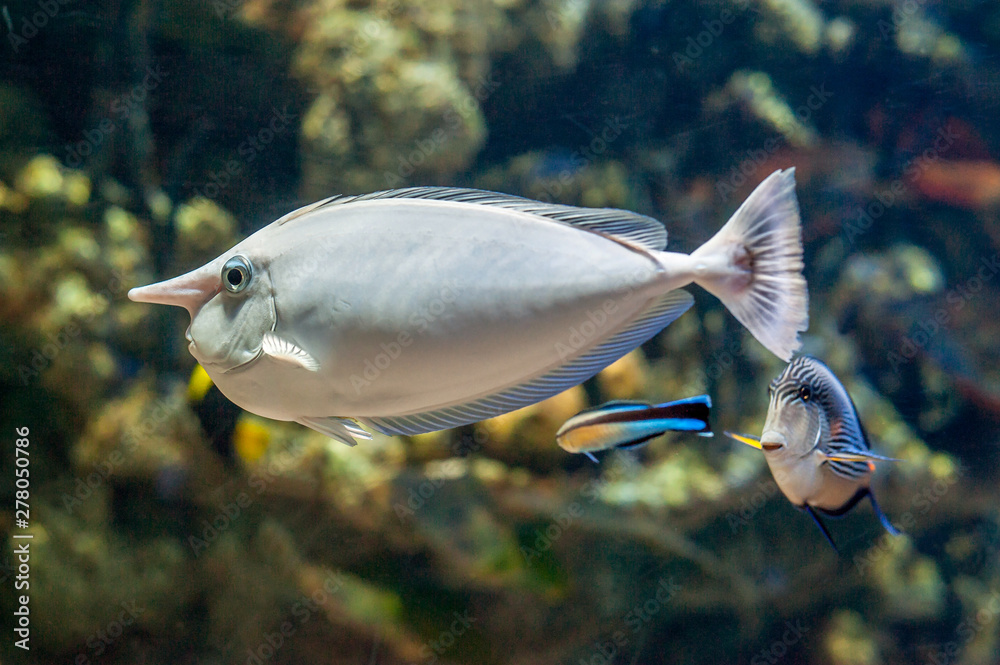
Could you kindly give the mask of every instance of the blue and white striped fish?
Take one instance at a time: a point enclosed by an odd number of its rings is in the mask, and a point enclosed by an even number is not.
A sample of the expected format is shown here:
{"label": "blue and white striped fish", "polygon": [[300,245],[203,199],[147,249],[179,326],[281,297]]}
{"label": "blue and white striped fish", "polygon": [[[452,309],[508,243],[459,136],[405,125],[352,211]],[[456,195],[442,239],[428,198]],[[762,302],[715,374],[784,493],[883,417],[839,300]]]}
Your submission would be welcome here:
{"label": "blue and white striped fish", "polygon": [[708,420],[711,404],[709,396],[702,395],[677,401],[657,405],[628,401],[612,401],[582,412],[567,420],[556,434],[557,444],[570,453],[583,453],[597,463],[593,453],[613,448],[628,449],[639,447],[669,431],[680,431],[695,432],[705,436],[712,436]]}
{"label": "blue and white striped fish", "polygon": [[832,537],[816,511],[835,517],[844,515],[867,496],[879,520],[890,535],[900,534],[881,510],[870,487],[870,480],[875,468],[874,461],[899,461],[871,453],[868,438],[851,397],[830,368],[814,357],[803,355],[792,360],[779,377],[769,384],[770,404],[760,440],[725,432],[732,438],[762,450],[779,488],[793,504],[809,512],[831,545],[837,549]]}

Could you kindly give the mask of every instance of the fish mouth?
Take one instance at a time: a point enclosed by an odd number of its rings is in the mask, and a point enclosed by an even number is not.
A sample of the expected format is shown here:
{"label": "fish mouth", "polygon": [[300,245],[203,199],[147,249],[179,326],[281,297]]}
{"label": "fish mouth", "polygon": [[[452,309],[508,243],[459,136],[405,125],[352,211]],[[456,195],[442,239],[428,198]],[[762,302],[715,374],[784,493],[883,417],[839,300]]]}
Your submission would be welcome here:
{"label": "fish mouth", "polygon": [[786,440],[784,436],[778,432],[772,430],[763,432],[760,441],[761,449],[767,452],[773,452],[783,448],[786,444]]}

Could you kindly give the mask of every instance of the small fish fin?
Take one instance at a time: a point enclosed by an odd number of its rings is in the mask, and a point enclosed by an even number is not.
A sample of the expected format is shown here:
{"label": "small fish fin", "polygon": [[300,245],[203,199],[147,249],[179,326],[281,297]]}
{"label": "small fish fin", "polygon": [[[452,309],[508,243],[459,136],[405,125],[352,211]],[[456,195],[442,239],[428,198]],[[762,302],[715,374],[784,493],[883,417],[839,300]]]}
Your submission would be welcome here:
{"label": "small fish fin", "polygon": [[372,436],[350,419],[337,417],[302,417],[295,420],[300,424],[311,429],[353,447],[357,442],[354,437],[366,440],[371,440]]}
{"label": "small fish fin", "polygon": [[600,462],[599,461],[591,452],[584,451],[583,454],[585,455],[596,464]]}
{"label": "small fish fin", "polygon": [[888,518],[881,509],[875,498],[874,493],[869,490],[868,493],[868,497],[875,513],[881,523],[888,533],[894,536],[898,536],[902,533],[892,525]]}
{"label": "small fish fin", "polygon": [[331,202],[340,197],[334,196],[313,203],[299,208],[284,215],[273,223],[276,226],[281,226],[295,219],[303,216]]}
{"label": "small fish fin", "polygon": [[588,379],[612,362],[650,339],[690,308],[693,298],[685,290],[674,290],[651,302],[643,314],[628,327],[586,353],[552,370],[546,374],[524,383],[467,403],[412,415],[388,417],[369,417],[361,420],[381,433],[388,435],[410,435],[452,428],[487,419],[544,400]]}
{"label": "small fish fin", "polygon": [[712,403],[710,395],[701,395],[656,405],[657,408],[663,408],[693,404],[704,405],[711,409]]}
{"label": "small fish fin", "polygon": [[759,439],[746,435],[735,434],[728,431],[724,431],[725,435],[737,441],[758,449],[762,449],[762,447]]}
{"label": "small fish fin", "polygon": [[717,265],[720,259],[727,261],[727,268],[696,279],[697,283],[720,299],[733,315],[767,348],[786,362],[800,346],[799,333],[808,328],[808,297],[806,281],[803,276],[803,254],[799,208],[795,193],[794,169],[774,172],[758,186],[716,235],[691,254],[694,259],[705,259],[707,265]]}
{"label": "small fish fin", "polygon": [[319,372],[319,363],[303,348],[271,332],[266,332],[260,346],[265,355],[278,361],[314,372]]}
{"label": "small fish fin", "polygon": [[830,461],[849,462],[884,461],[897,462],[902,460],[879,455],[869,451],[853,451],[851,452],[842,450],[834,452],[820,452],[824,457]]}
{"label": "small fish fin", "polygon": [[805,509],[810,515],[836,553],[839,555],[840,553],[829,531],[818,515],[811,506],[807,505],[806,504]]}
{"label": "small fish fin", "polygon": [[319,363],[305,350],[293,343],[271,332],[263,334],[262,349],[265,354],[275,360],[315,372],[320,369]]}
{"label": "small fish fin", "polygon": [[671,430],[665,430],[656,432],[647,436],[614,446],[615,449],[622,451],[631,451],[646,446],[650,441],[659,437],[666,433],[666,431],[673,431]]}
{"label": "small fish fin", "polygon": [[[385,199],[421,199],[456,202],[504,208],[539,216],[613,237],[649,250],[664,250],[667,245],[667,233],[663,224],[656,219],[626,210],[606,208],[584,208],[566,205],[547,203],[502,193],[464,188],[440,187],[412,187],[400,189],[382,191],[362,195],[333,197],[303,209],[301,215],[323,206],[330,206]],[[288,216],[289,220],[298,215],[297,211]]]}
{"label": "small fish fin", "polygon": [[826,465],[830,471],[843,478],[853,481],[859,480],[874,471],[874,465],[869,457],[863,455],[863,451],[845,449],[823,450],[817,447],[813,452],[818,465]]}

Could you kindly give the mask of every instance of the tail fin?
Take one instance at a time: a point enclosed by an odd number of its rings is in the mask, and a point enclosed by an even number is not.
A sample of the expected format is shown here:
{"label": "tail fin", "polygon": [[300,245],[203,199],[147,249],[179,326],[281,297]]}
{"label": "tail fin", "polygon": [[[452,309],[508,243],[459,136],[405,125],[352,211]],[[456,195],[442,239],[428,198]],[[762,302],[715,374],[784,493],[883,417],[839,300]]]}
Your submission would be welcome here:
{"label": "tail fin", "polygon": [[787,362],[800,345],[798,334],[808,328],[808,298],[806,282],[802,274],[803,256],[799,210],[795,192],[794,172],[793,168],[771,174],[750,195],[721,230],[691,255],[699,265],[696,282],[721,300],[734,316],[767,348]]}

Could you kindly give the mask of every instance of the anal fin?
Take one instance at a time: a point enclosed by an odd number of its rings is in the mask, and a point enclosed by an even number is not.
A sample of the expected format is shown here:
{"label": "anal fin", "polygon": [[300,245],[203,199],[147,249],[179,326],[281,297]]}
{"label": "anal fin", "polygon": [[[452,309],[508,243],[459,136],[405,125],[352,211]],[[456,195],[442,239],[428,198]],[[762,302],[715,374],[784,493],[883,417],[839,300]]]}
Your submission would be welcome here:
{"label": "anal fin", "polygon": [[354,437],[366,440],[371,440],[372,436],[351,419],[338,417],[301,417],[295,420],[300,424],[331,438],[338,440],[350,446],[354,446],[357,442]]}

